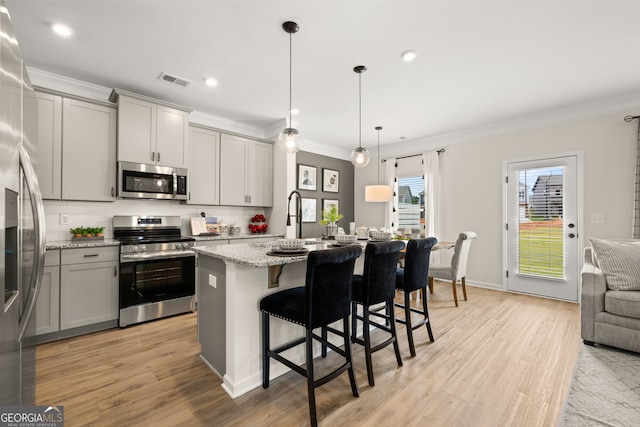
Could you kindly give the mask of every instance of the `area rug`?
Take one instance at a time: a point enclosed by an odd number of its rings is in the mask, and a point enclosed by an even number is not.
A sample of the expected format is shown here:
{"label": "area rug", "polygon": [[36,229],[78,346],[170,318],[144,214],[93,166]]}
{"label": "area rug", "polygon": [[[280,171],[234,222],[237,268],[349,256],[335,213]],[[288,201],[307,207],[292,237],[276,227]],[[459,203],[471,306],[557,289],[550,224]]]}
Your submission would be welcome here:
{"label": "area rug", "polygon": [[635,427],[640,426],[640,354],[627,352],[607,347],[595,347],[582,345],[577,361],[559,425],[563,427],[608,426],[616,426]]}

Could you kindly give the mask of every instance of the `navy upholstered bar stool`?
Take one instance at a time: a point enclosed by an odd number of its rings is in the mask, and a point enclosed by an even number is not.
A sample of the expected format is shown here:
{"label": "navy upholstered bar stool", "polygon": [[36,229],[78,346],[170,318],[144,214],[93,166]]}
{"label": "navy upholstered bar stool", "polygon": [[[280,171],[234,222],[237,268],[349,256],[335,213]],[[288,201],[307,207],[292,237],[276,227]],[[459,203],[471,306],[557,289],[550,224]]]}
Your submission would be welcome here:
{"label": "navy upholstered bar stool", "polygon": [[[414,341],[412,332],[425,324],[426,326],[430,341],[433,342],[434,340],[428,313],[426,287],[428,283],[429,265],[430,254],[433,247],[437,242],[437,239],[431,237],[422,239],[413,239],[408,241],[404,263],[404,268],[397,269],[396,276],[396,289],[404,291],[404,304],[400,304],[396,303],[395,305],[404,309],[405,313],[405,319],[398,318],[397,321],[406,325],[408,340],[411,356],[416,356]],[[422,310],[410,307],[410,296],[412,291],[421,290],[422,298]],[[411,312],[421,314],[423,317],[420,321],[414,324],[411,318]]]}
{"label": "navy upholstered bar stool", "polygon": [[[352,308],[352,341],[364,345],[368,379],[369,385],[374,386],[374,379],[372,363],[372,354],[391,344],[393,345],[398,365],[402,367],[402,362],[395,327],[394,302],[396,283],[396,271],[400,252],[404,244],[398,241],[368,243],[366,247],[363,275],[354,275],[353,279]],[[374,326],[389,333],[390,337],[383,342],[371,347],[370,326]],[[370,306],[385,303],[387,315],[380,314],[375,310],[370,310]],[[363,324],[363,339],[356,338],[357,320],[361,320]],[[385,325],[371,320],[371,315],[385,319]],[[363,307],[361,316],[357,314],[357,304]]]}
{"label": "navy upholstered bar stool", "polygon": [[[262,346],[263,388],[269,388],[269,366],[271,357],[307,378],[308,395],[311,424],[316,427],[317,420],[314,389],[337,377],[347,369],[353,394],[357,398],[359,394],[353,368],[349,335],[349,321],[353,274],[355,261],[362,253],[361,246],[349,246],[340,248],[309,252],[308,256],[305,285],[277,292],[263,298],[260,302],[260,309],[262,313]],[[306,332],[305,336],[271,350],[269,340],[269,325],[270,315],[304,326]],[[327,346],[344,358],[344,363],[318,380],[314,377],[313,358],[313,339],[321,341],[324,357]],[[283,357],[280,353],[303,343],[306,343],[306,370]],[[327,332],[342,336],[344,341],[344,350],[327,341]],[[329,326],[332,322],[343,320],[343,330],[340,331]],[[312,333],[315,328],[322,328],[322,337]]]}

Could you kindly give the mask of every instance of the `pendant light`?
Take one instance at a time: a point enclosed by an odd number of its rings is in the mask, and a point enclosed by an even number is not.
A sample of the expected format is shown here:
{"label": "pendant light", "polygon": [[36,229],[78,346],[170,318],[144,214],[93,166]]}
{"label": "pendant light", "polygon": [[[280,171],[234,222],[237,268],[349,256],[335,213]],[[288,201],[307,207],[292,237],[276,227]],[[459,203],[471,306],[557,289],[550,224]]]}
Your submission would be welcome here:
{"label": "pendant light", "polygon": [[287,21],[282,24],[283,30],[289,34],[290,41],[289,64],[289,126],[282,131],[278,137],[278,144],[281,149],[289,153],[297,153],[302,147],[303,142],[298,130],[292,127],[292,102],[291,104],[292,96],[292,34],[298,32],[299,28],[298,24],[291,21]]}
{"label": "pendant light", "polygon": [[388,202],[393,200],[393,189],[391,185],[384,185],[380,184],[380,162],[381,164],[380,155],[380,130],[382,130],[382,126],[378,126],[374,128],[378,131],[378,174],[377,185],[369,185],[365,187],[365,202]]}
{"label": "pendant light", "polygon": [[364,167],[369,164],[370,158],[369,151],[361,146],[361,131],[362,121],[361,106],[362,102],[361,97],[361,74],[367,70],[366,66],[359,65],[361,66],[356,66],[353,70],[358,74],[359,78],[359,147],[355,149],[351,152],[350,158],[352,163],[355,167]]}

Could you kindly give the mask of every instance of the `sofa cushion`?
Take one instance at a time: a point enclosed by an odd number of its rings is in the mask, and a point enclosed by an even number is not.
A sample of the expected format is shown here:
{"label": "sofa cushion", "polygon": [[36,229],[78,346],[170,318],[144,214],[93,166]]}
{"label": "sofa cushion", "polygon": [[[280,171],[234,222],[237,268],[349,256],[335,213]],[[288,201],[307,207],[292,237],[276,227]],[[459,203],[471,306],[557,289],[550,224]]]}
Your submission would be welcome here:
{"label": "sofa cushion", "polygon": [[609,240],[590,238],[589,240],[592,246],[594,255],[600,268],[604,275],[609,289],[618,290],[640,290],[640,240],[631,241]]}
{"label": "sofa cushion", "polygon": [[640,319],[640,292],[634,291],[620,291],[610,290],[605,293],[605,311],[612,314]]}

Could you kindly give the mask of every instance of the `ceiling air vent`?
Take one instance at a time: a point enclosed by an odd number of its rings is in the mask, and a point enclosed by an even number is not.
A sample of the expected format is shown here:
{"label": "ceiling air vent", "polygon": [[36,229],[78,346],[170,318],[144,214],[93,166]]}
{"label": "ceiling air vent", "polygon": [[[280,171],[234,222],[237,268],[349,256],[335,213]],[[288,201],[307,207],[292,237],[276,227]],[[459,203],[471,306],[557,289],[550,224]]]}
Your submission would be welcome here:
{"label": "ceiling air vent", "polygon": [[192,82],[186,79],[172,75],[162,72],[158,78],[161,80],[181,86],[186,87],[188,87]]}

